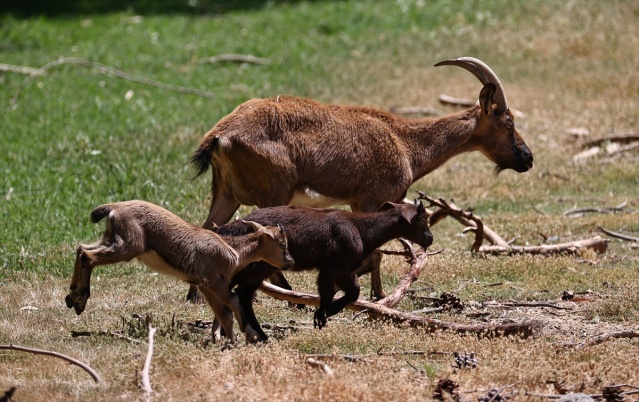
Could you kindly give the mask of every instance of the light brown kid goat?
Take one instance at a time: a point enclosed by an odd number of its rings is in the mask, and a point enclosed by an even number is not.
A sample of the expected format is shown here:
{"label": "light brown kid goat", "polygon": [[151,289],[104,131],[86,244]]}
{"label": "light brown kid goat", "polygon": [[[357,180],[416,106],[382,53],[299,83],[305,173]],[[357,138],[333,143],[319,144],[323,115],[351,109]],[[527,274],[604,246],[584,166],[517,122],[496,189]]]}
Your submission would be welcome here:
{"label": "light brown kid goat", "polygon": [[[524,172],[533,167],[533,155],[515,128],[514,118],[509,109],[504,90],[496,74],[482,61],[468,56],[435,64],[460,66],[475,75],[483,84],[477,105],[467,110],[438,118],[409,119],[370,107],[327,105],[311,100],[287,96],[250,100],[240,105],[230,114],[220,120],[202,139],[191,160],[198,170],[197,176],[204,174],[211,165],[213,175],[211,208],[204,227],[224,224],[230,219],[241,204],[267,207],[291,204],[316,207],[346,204],[354,211],[376,211],[385,201],[402,202],[411,184],[440,166],[454,156],[465,152],[479,151],[497,165],[497,172],[507,169]],[[378,265],[372,268],[372,288],[377,297],[383,297]]]}
{"label": "light brown kid goat", "polygon": [[236,272],[252,262],[261,261],[286,269],[293,267],[293,260],[288,252],[286,236],[281,227],[265,227],[253,222],[244,222],[255,229],[253,233],[228,239],[233,247],[212,231],[192,225],[165,209],[144,201],[133,200],[124,202],[100,205],[91,212],[91,221],[95,224],[107,216],[106,231],[101,240],[91,245],[80,245],[77,250],[77,256],[69,293],[65,300],[68,307],[73,307],[78,315],[83,312],[90,294],[90,278],[93,267],[131,260],[136,258],[154,271],[177,278],[197,286],[215,313],[229,339],[233,342],[233,313],[248,342],[257,342],[260,338],[259,333],[248,324],[237,296],[231,289],[231,279]]}

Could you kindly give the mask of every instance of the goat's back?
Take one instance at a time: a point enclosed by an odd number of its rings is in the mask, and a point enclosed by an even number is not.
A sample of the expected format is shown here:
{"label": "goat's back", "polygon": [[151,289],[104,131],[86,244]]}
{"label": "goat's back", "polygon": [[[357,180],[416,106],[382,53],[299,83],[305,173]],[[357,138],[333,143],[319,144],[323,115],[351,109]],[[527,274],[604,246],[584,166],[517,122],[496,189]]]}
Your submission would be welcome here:
{"label": "goat's back", "polygon": [[[281,225],[286,233],[288,242],[288,249],[295,262],[295,269],[311,269],[316,267],[321,263],[326,263],[339,255],[345,258],[360,258],[363,249],[361,238],[357,227],[352,220],[352,213],[334,209],[322,209],[294,206],[282,206],[259,209],[244,217],[244,220],[257,222],[262,225],[273,226]],[[251,230],[239,221],[233,221],[220,227],[217,233],[223,236],[230,235],[238,236]]]}

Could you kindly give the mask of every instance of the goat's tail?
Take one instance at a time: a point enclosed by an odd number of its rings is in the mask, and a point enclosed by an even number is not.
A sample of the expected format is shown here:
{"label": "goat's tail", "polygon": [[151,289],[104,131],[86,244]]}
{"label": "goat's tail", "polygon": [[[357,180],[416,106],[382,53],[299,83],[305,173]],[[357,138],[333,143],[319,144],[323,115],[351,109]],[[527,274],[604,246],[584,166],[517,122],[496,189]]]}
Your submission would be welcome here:
{"label": "goat's tail", "polygon": [[110,204],[106,204],[96,207],[91,213],[91,218],[90,218],[92,223],[97,223],[110,213],[112,209],[112,205]]}
{"label": "goat's tail", "polygon": [[210,165],[211,158],[211,154],[217,146],[219,137],[215,135],[210,131],[203,139],[200,144],[191,157],[190,161],[194,165],[197,170],[196,174],[192,179],[196,179],[207,171]]}

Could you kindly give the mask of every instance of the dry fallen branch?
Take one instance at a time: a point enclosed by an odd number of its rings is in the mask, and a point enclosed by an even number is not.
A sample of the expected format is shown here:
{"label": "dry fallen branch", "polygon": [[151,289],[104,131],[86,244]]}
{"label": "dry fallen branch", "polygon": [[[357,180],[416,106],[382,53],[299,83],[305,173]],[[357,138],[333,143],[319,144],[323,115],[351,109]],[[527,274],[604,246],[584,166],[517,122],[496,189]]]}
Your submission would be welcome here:
{"label": "dry fallen branch", "polygon": [[471,231],[475,232],[475,241],[471,248],[479,250],[483,239],[485,239],[494,245],[506,247],[510,244],[486,225],[483,222],[480,218],[468,212],[463,211],[452,202],[447,202],[442,199],[436,200],[422,192],[418,192],[419,196],[418,199],[422,199],[428,201],[433,206],[437,206],[439,210],[432,212],[428,222],[431,226],[435,224],[440,220],[448,216],[452,217],[466,227],[465,231]]}
{"label": "dry fallen branch", "polygon": [[251,55],[231,54],[219,54],[221,55],[212,56],[204,59],[199,62],[204,63],[211,63],[228,62],[249,63],[263,65],[269,64],[270,60],[266,58],[263,58]]}
{"label": "dry fallen branch", "polygon": [[599,208],[595,207],[581,208],[574,208],[563,213],[565,216],[576,215],[581,216],[587,213],[612,213],[619,212],[624,210],[627,204],[627,200],[618,205],[613,207],[607,207]]}
{"label": "dry fallen branch", "polygon": [[27,82],[40,75],[52,68],[67,64],[76,65],[87,68],[91,68],[98,73],[109,74],[130,81],[155,87],[165,90],[186,94],[190,94],[198,96],[212,99],[217,96],[213,93],[192,88],[176,86],[176,85],[167,84],[141,77],[130,74],[102,64],[75,57],[67,57],[58,59],[48,63],[37,69],[22,81],[12,99],[11,104],[14,105],[16,104],[22,88]]}
{"label": "dry fallen branch", "polygon": [[[492,337],[518,335],[524,337],[530,337],[537,333],[543,325],[540,321],[524,321],[519,323],[503,324],[460,324],[427,318],[421,316],[392,309],[379,304],[362,300],[359,300],[345,307],[349,310],[366,312],[371,319],[386,319],[398,323],[404,323],[417,328],[424,328],[429,332],[440,330],[450,330],[460,333],[474,333],[479,336]],[[283,289],[264,281],[260,287],[263,292],[274,298],[300,304],[319,306],[319,296]]]}
{"label": "dry fallen branch", "polygon": [[[441,104],[456,106],[465,107],[469,107],[473,106],[477,104],[477,100],[461,98],[458,98],[443,94],[439,94],[439,100]],[[510,108],[511,113],[517,118],[521,118],[526,117],[524,113],[514,108]]]}
{"label": "dry fallen branch", "polygon": [[334,360],[341,359],[346,360],[350,362],[357,362],[361,361],[370,362],[372,361],[361,356],[356,355],[338,354],[307,354],[306,357],[315,359],[320,360]]}
{"label": "dry fallen branch", "polygon": [[55,352],[37,349],[23,347],[12,345],[0,345],[0,350],[13,350],[26,352],[56,357],[62,359],[71,363],[85,370],[92,376],[96,383],[101,382],[101,378],[94,370],[87,365],[75,359],[65,355]]}
{"label": "dry fallen branch", "polygon": [[583,144],[583,147],[589,147],[600,146],[604,143],[608,142],[613,143],[629,143],[639,141],[639,132],[629,132],[627,133],[613,135],[589,141]]}
{"label": "dry fallen branch", "polygon": [[1,63],[0,64],[0,71],[8,72],[12,72],[29,75],[35,73],[39,70],[38,69],[30,67],[12,65]]}
{"label": "dry fallen branch", "polygon": [[420,249],[416,254],[412,252],[412,248],[408,242],[402,242],[412,255],[410,262],[410,268],[407,274],[402,279],[394,291],[381,300],[378,301],[378,304],[391,308],[396,306],[403,298],[411,284],[418,279],[419,275],[421,272],[427,261],[429,253],[427,253],[425,249]]}
{"label": "dry fallen branch", "polygon": [[156,330],[151,324],[151,317],[147,315],[146,319],[147,323],[148,331],[148,349],[145,361],[142,370],[140,374],[141,378],[141,383],[142,387],[145,392],[150,393],[153,391],[151,387],[149,375],[150,366],[153,353],[154,343],[154,337]]}
{"label": "dry fallen branch", "polygon": [[389,109],[392,113],[401,114],[416,114],[432,116],[439,116],[443,114],[440,111],[436,109],[428,107],[396,107],[394,106]]}
{"label": "dry fallen branch", "polygon": [[598,226],[598,230],[611,237],[631,242],[639,242],[639,238],[623,234],[617,232],[611,231],[600,226]]}
{"label": "dry fallen branch", "polygon": [[630,339],[639,337],[639,331],[628,330],[620,331],[602,334],[588,339],[585,342],[574,345],[580,348],[588,347],[600,344],[607,341],[615,339],[624,339],[622,338]]}
{"label": "dry fallen branch", "polygon": [[[430,205],[440,208],[434,212],[428,211],[430,215],[429,222],[431,226],[447,216],[451,216],[467,227],[463,231],[475,231],[475,240],[470,249],[484,254],[503,255],[528,254],[550,255],[560,253],[574,254],[583,249],[591,249],[601,254],[606,252],[607,247],[607,241],[598,236],[594,238],[559,244],[534,246],[514,246],[507,242],[500,236],[485,225],[480,218],[455,206],[452,202],[449,203],[442,199],[437,200],[428,196],[422,192],[418,192],[419,198],[428,201]],[[625,202],[608,210],[622,210],[626,204]],[[482,245],[482,239],[488,240],[492,245]]]}
{"label": "dry fallen branch", "polygon": [[91,336],[95,335],[100,336],[111,336],[116,338],[125,340],[132,343],[143,343],[143,341],[126,336],[118,332],[108,331],[100,331],[96,332],[88,331],[71,331],[71,336],[74,337]]}
{"label": "dry fallen branch", "polygon": [[497,303],[484,303],[483,306],[486,307],[496,308],[503,307],[514,307],[545,308],[549,308],[561,310],[574,310],[570,307],[564,307],[556,305],[556,304],[540,302],[499,302]]}
{"label": "dry fallen branch", "polygon": [[558,244],[533,246],[482,246],[480,251],[486,254],[501,255],[503,254],[508,255],[524,254],[541,255],[551,255],[560,253],[575,254],[584,249],[590,249],[600,254],[605,253],[607,248],[608,240],[604,239],[597,235],[596,237],[588,239]]}
{"label": "dry fallen branch", "polygon": [[445,94],[440,94],[439,99],[440,103],[447,105],[459,106],[466,107],[474,106],[477,102],[476,100],[460,98],[449,96]]}
{"label": "dry fallen branch", "polygon": [[333,370],[324,362],[313,358],[308,358],[305,362],[313,367],[320,368],[323,372],[329,376],[333,376],[334,374]]}

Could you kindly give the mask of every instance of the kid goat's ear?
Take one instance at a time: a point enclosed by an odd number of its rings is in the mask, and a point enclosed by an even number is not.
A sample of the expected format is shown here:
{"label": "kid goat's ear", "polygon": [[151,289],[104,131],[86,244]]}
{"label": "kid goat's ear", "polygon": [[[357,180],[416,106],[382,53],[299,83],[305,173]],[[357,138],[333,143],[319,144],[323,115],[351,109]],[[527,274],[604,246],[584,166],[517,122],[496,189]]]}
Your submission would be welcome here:
{"label": "kid goat's ear", "polygon": [[247,226],[253,228],[254,231],[257,232],[264,228],[265,227],[256,222],[252,221],[241,220],[242,223]]}

